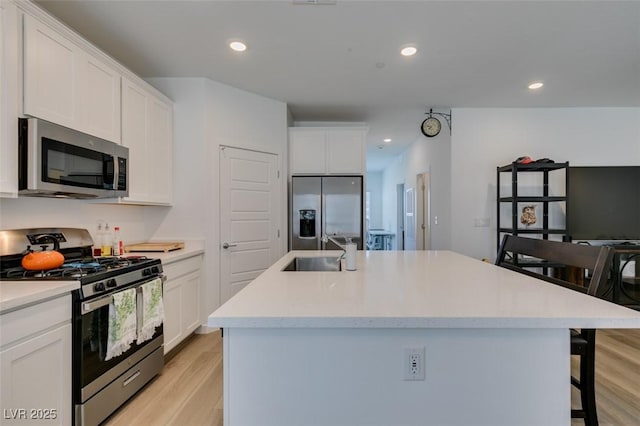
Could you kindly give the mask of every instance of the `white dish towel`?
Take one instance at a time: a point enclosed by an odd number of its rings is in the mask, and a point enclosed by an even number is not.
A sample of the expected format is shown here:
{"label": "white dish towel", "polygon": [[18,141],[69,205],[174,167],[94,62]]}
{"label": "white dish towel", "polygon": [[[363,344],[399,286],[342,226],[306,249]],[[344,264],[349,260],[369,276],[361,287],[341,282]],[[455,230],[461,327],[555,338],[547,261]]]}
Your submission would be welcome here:
{"label": "white dish towel", "polygon": [[142,294],[141,313],[142,311],[141,323],[139,326],[137,342],[139,344],[152,338],[155,331],[156,327],[162,325],[164,317],[162,287],[162,280],[158,278],[141,286]]}
{"label": "white dish towel", "polygon": [[136,339],[137,331],[137,310],[136,289],[129,289],[114,294],[113,299],[109,306],[109,330],[105,360],[118,356],[127,351],[130,347],[132,342]]}

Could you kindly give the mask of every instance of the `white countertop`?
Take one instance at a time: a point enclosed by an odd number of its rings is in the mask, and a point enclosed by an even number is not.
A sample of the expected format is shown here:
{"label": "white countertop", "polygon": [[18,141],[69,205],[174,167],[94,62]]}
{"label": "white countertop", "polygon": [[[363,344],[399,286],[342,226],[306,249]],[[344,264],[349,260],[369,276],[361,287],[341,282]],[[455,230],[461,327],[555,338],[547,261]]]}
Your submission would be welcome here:
{"label": "white countertop", "polygon": [[131,252],[125,253],[125,256],[146,256],[150,258],[159,258],[165,265],[191,257],[203,254],[204,252],[204,241],[185,241],[185,247],[182,249],[176,250],[169,252]]}
{"label": "white countertop", "polygon": [[35,281],[21,281],[0,281],[0,314],[24,307],[66,294],[80,287],[79,281],[49,281],[45,280]]}
{"label": "white countertop", "polygon": [[339,256],[340,251],[295,251],[287,254],[217,310],[209,316],[208,325],[215,327],[329,327],[421,328],[640,328],[640,312],[629,309],[534,278],[448,251],[358,251],[357,271],[323,272],[282,272],[282,268],[295,256]]}

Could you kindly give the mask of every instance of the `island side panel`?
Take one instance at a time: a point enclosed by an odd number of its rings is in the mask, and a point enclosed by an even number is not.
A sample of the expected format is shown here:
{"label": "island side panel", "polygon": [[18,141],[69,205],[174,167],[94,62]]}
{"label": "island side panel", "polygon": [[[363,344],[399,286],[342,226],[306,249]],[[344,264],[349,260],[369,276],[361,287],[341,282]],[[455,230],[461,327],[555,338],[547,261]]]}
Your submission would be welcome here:
{"label": "island side panel", "polygon": [[[224,421],[226,426],[346,425],[422,425],[426,424],[469,425],[570,425],[570,354],[569,331],[564,329],[407,329],[233,328],[224,330]],[[422,381],[405,381],[403,368],[404,348],[425,347],[426,380]]]}

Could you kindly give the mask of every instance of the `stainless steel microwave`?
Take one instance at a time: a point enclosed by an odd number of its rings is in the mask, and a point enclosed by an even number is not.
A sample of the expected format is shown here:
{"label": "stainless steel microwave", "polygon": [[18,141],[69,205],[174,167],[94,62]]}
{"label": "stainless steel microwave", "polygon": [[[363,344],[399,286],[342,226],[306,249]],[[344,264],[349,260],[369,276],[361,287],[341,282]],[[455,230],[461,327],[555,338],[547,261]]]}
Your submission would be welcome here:
{"label": "stainless steel microwave", "polygon": [[19,118],[19,195],[66,198],[108,198],[128,196],[128,148],[118,144],[35,118]]}

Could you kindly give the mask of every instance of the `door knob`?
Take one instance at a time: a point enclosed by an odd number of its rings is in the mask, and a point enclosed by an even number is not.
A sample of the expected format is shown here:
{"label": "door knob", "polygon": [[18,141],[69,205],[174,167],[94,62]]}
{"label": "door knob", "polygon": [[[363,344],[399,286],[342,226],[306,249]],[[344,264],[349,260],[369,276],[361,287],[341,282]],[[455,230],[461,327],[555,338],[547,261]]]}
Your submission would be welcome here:
{"label": "door knob", "polygon": [[235,247],[238,245],[236,244],[230,244],[226,242],[222,244],[222,247],[225,249],[227,249],[231,247]]}

